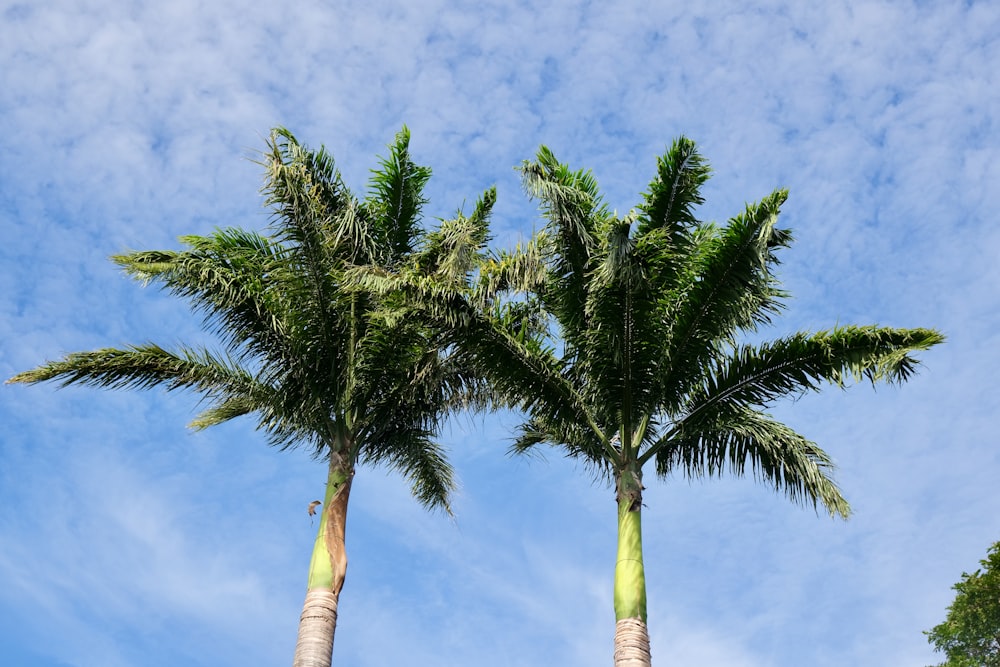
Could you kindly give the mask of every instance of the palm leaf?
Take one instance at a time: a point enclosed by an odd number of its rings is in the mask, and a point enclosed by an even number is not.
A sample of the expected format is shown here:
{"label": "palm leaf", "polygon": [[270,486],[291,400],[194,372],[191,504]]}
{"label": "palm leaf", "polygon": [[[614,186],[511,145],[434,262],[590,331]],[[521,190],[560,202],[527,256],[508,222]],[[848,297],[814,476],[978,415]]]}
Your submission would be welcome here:
{"label": "palm leaf", "polygon": [[597,242],[595,235],[597,227],[610,214],[603,203],[595,180],[591,172],[581,171],[573,172],[566,165],[559,163],[549,149],[543,146],[539,149],[535,163],[525,161],[520,168],[524,188],[531,197],[539,200],[548,223],[546,228],[549,247],[544,249],[552,284],[540,294],[559,321],[566,344],[572,349],[576,347],[578,333],[585,329],[583,315],[587,290],[587,279]]}
{"label": "palm leaf", "polygon": [[691,478],[722,475],[727,472],[742,477],[749,467],[754,477],[770,484],[796,502],[811,502],[815,508],[822,504],[831,515],[849,516],[850,508],[831,476],[832,463],[824,451],[785,425],[760,412],[741,406],[733,406],[731,410],[715,413],[712,419],[700,419],[696,428],[681,428],[667,445],[656,452],[656,471],[663,478],[678,469]]}
{"label": "palm leaf", "polygon": [[496,200],[496,188],[489,188],[478,201],[471,216],[465,217],[460,210],[454,219],[442,221],[438,229],[427,234],[421,251],[414,257],[414,270],[418,273],[432,274],[445,283],[450,283],[458,287],[467,285],[474,271],[478,270],[483,261],[483,252],[489,238],[488,231],[490,215]]}
{"label": "palm leaf", "polygon": [[665,155],[657,159],[657,176],[649,185],[640,209],[644,214],[639,223],[638,232],[641,236],[658,229],[665,231],[670,244],[678,248],[686,242],[690,229],[698,224],[693,209],[704,202],[700,192],[701,187],[711,175],[711,168],[697,150],[694,142],[682,136],[675,140]]}
{"label": "palm leaf", "polygon": [[787,231],[775,228],[780,205],[786,199],[786,192],[778,190],[758,204],[748,207],[745,213],[732,219],[725,229],[717,231],[710,227],[696,237],[697,245],[681,283],[664,302],[662,320],[669,323],[665,339],[659,346],[664,352],[660,392],[670,409],[677,409],[688,389],[700,379],[703,368],[722,346],[733,342],[738,333],[769,321],[770,314],[779,312],[782,293],[770,270],[778,261],[773,251],[788,244],[790,237]]}
{"label": "palm leaf", "polygon": [[901,383],[911,376],[918,363],[911,352],[927,349],[943,341],[943,336],[933,330],[921,329],[903,330],[871,326],[865,327],[850,326],[811,334],[801,333],[755,346],[745,345],[735,350],[731,357],[719,363],[715,371],[692,395],[690,413],[710,408],[717,403],[736,403],[765,405],[778,398],[820,388],[820,382],[828,382],[843,386],[848,379]]}
{"label": "palm leaf", "polygon": [[285,279],[283,291],[272,289],[273,282],[264,278],[282,269],[282,249],[256,233],[235,229],[217,230],[211,236],[185,236],[180,240],[191,249],[184,251],[145,251],[116,255],[111,258],[129,274],[144,282],[160,282],[171,293],[190,300],[195,309],[205,312],[207,327],[223,339],[231,353],[242,358],[246,355],[259,355],[276,360],[287,354],[287,300],[295,296],[288,293],[290,286]]}
{"label": "palm leaf", "polygon": [[423,197],[423,190],[431,174],[431,169],[414,164],[410,158],[409,144],[410,140],[409,130],[404,126],[390,146],[389,155],[380,160],[379,169],[373,170],[369,185],[369,194],[364,203],[371,224],[378,235],[377,249],[383,253],[378,262],[392,265],[397,263],[415,248],[412,247],[419,226],[421,209],[427,200]]}
{"label": "palm leaf", "polygon": [[47,362],[35,369],[15,375],[7,382],[32,384],[45,381],[57,381],[59,386],[80,385],[114,389],[148,389],[162,385],[168,390],[190,389],[207,394],[224,394],[235,383],[253,383],[253,377],[205,350],[182,348],[177,352],[170,352],[153,343],[139,346],[130,346],[123,349],[107,348],[89,352],[70,353],[60,360]]}

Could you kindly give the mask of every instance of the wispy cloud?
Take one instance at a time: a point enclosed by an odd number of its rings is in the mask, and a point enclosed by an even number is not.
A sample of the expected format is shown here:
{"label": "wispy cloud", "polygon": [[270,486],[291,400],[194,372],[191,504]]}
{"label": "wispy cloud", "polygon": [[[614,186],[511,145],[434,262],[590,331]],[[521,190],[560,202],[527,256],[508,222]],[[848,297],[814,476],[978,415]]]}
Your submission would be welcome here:
{"label": "wispy cloud", "polygon": [[[576,167],[593,167],[613,207],[626,211],[653,175],[655,155],[679,132],[694,137],[716,168],[704,214],[722,220],[779,185],[792,190],[784,220],[798,237],[781,273],[794,297],[779,331],[864,321],[942,328],[950,342],[927,355],[923,374],[901,390],[856,388],[777,406],[777,414],[831,451],[857,515],[846,524],[817,517],[746,481],[650,483],[646,526],[654,657],[677,665],[916,664],[933,659],[920,632],[941,619],[953,583],[1000,535],[994,383],[998,323],[998,151],[996,74],[1000,12],[992,3],[719,3],[700,7],[623,1],[607,3],[302,3],[267,7],[238,2],[8,4],[0,9],[0,118],[6,131],[0,139],[0,371],[6,376],[67,351],[145,340],[202,340],[197,318],[155,290],[140,290],[104,259],[127,248],[172,247],[176,236],[228,225],[264,227],[254,155],[271,125],[285,124],[309,144],[327,143],[353,188],[362,189],[378,152],[404,122],[411,127],[418,159],[434,167],[429,216],[446,216],[494,182],[500,191],[494,234],[504,244],[529,233],[538,220],[510,168],[545,143]],[[192,402],[173,395],[122,396],[91,391],[7,388],[0,392],[0,532],[1,610],[20,621],[0,642],[71,665],[270,664],[290,654],[312,536],[304,506],[320,492],[324,472],[301,454],[269,452],[246,425],[198,435],[183,432]],[[464,481],[457,523],[424,515],[397,478],[363,470],[355,487],[348,540],[351,560],[335,651],[350,664],[606,665],[611,636],[610,579],[614,539],[611,494],[557,455],[542,463],[510,461],[503,454],[510,416],[446,433]]]}

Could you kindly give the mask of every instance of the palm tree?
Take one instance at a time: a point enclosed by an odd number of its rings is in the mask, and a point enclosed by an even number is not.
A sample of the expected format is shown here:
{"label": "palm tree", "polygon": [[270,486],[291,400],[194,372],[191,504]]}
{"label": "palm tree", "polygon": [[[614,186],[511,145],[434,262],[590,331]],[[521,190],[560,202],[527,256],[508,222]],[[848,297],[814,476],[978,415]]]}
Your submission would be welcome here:
{"label": "palm tree", "polygon": [[273,130],[261,163],[267,172],[263,191],[274,214],[270,237],[237,229],[220,230],[210,235],[181,237],[185,250],[131,252],[112,259],[144,284],[156,280],[171,293],[189,300],[224,344],[224,353],[181,346],[173,351],[151,344],[76,353],[13,377],[10,382],[34,383],[46,381],[114,388],[147,389],[155,386],[195,391],[209,406],[190,424],[198,430],[251,413],[270,444],[282,448],[305,446],[329,465],[326,492],[308,576],[308,583],[294,660],[295,667],[330,665],[339,597],[347,565],[344,541],[348,499],[356,467],[365,464],[385,464],[411,480],[413,494],[424,506],[447,509],[454,474],[432,434],[447,410],[471,398],[470,383],[456,364],[443,353],[440,338],[411,321],[384,316],[384,300],[343,288],[342,273],[356,263],[392,268],[405,261],[418,244],[423,189],[431,171],[410,161],[408,132],[404,126],[371,178],[369,195],[360,202],[347,189],[326,150],[310,151],[284,129]]}
{"label": "palm tree", "polygon": [[618,551],[614,579],[616,666],[650,665],[641,534],[643,475],[650,466],[661,479],[676,473],[691,477],[750,473],[796,500],[846,518],[850,508],[831,477],[831,460],[821,448],[767,414],[767,407],[781,397],[819,389],[824,382],[842,385],[853,379],[902,383],[915,371],[914,353],[944,340],[935,330],[848,326],[749,344],[745,339],[781,311],[784,294],[774,276],[778,250],[790,245],[791,233],[775,225],[786,191],[775,191],[722,226],[701,222],[694,216],[710,168],[690,140],[681,137],[658,159],[657,172],[639,207],[621,219],[605,206],[591,173],[569,169],[544,147],[519,169],[528,194],[540,201],[546,225],[530,242],[512,252],[484,255],[475,282],[437,281],[413,264],[398,271],[357,272],[358,281],[381,294],[404,290],[412,309],[421,311],[448,336],[459,362],[489,379],[498,397],[526,414],[512,451],[526,452],[541,444],[553,445],[585,463],[616,486],[618,509]]}

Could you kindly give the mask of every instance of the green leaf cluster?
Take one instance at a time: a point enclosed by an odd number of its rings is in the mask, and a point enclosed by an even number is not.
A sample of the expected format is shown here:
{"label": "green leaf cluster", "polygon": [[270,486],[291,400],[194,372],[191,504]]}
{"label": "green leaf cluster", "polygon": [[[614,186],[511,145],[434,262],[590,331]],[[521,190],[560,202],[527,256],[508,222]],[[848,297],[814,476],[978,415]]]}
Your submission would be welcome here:
{"label": "green leaf cluster", "polygon": [[948,609],[946,620],[925,633],[936,651],[944,653],[947,659],[936,667],[1000,667],[1000,541],[990,547],[987,557],[980,561],[981,568],[972,573],[963,573],[961,580],[952,587],[956,592],[955,599]]}
{"label": "green leaf cluster", "polygon": [[[342,535],[346,501],[356,465],[385,464],[409,477],[415,497],[428,506],[447,508],[455,477],[434,434],[451,409],[511,407],[525,416],[511,448],[521,454],[549,445],[582,462],[615,486],[619,505],[619,554],[615,577],[616,619],[645,636],[646,603],[641,541],[642,476],[648,465],[662,478],[750,474],[792,499],[846,518],[850,508],[832,477],[832,460],[819,446],[768,414],[778,399],[858,381],[902,383],[917,370],[916,354],[944,340],[938,331],[864,325],[797,333],[761,342],[761,330],[782,312],[786,296],[775,274],[781,253],[792,244],[792,234],[777,223],[788,192],[778,188],[720,225],[697,216],[711,168],[691,140],[681,136],[657,159],[655,173],[637,206],[622,217],[606,206],[593,173],[564,165],[544,146],[519,168],[525,192],[539,203],[545,227],[514,250],[490,249],[489,223],[497,191],[485,190],[469,216],[461,211],[428,231],[422,227],[423,192],[431,171],[412,162],[405,126],[372,173],[366,197],[358,198],[346,186],[330,153],[301,145],[287,129],[274,129],[259,162],[265,173],[263,194],[273,216],[267,235],[233,228],[181,238],[182,250],[130,252],[112,258],[131,276],[189,301],[221,342],[222,350],[181,346],[169,349],[150,343],[71,354],[11,378],[14,383],[52,381],[112,388],[191,390],[202,397],[204,408],[191,424],[200,429],[250,414],[275,447],[306,446],[330,463],[330,485],[311,572],[337,595],[346,565]],[[927,634],[953,665],[998,665],[998,549],[995,545],[985,571],[965,576],[947,621]],[[640,654],[648,665],[647,635]],[[623,657],[635,646],[616,647]]]}
{"label": "green leaf cluster", "polygon": [[[780,252],[792,243],[791,233],[777,224],[787,192],[778,189],[721,225],[696,218],[710,168],[691,140],[682,136],[657,160],[656,173],[637,208],[620,217],[605,205],[597,183],[590,171],[570,169],[544,147],[519,167],[525,191],[539,202],[546,226],[530,241],[507,253],[486,248],[486,233],[465,232],[464,256],[479,255],[479,269],[441,272],[440,244],[424,260],[387,271],[358,270],[352,277],[361,288],[383,294],[403,294],[406,307],[427,317],[449,342],[457,360],[490,383],[493,401],[522,410],[526,416],[512,449],[524,453],[542,444],[555,446],[617,483],[626,470],[638,474],[651,461],[658,475],[752,474],[797,500],[823,506],[832,514],[846,516],[850,508],[831,478],[832,460],[814,443],[771,417],[767,409],[781,398],[859,380],[902,383],[917,369],[914,354],[944,340],[935,330],[848,325],[821,332],[802,332],[755,345],[745,341],[782,311],[785,295],[775,275]],[[472,220],[450,221],[449,234]]]}
{"label": "green leaf cluster", "polygon": [[414,164],[409,153],[409,132],[404,126],[372,174],[366,198],[357,199],[345,185],[331,155],[323,148],[310,150],[285,129],[274,129],[259,162],[266,173],[262,191],[273,216],[267,235],[229,227],[205,236],[181,236],[182,250],[129,252],[112,258],[129,275],[144,283],[153,283],[188,301],[222,343],[222,350],[180,346],[171,350],[152,343],[74,353],[13,377],[11,382],[53,381],[118,389],[188,389],[202,396],[204,408],[190,425],[200,429],[251,413],[273,446],[309,446],[317,457],[345,459],[350,473],[357,464],[384,464],[399,470],[412,481],[414,495],[426,505],[446,508],[455,483],[453,471],[433,435],[448,409],[477,400],[476,381],[450,359],[439,335],[415,321],[384,315],[392,300],[347,288],[345,277],[356,265],[392,269],[412,260],[418,244],[434,245],[436,238],[423,239],[421,216],[430,169]]}

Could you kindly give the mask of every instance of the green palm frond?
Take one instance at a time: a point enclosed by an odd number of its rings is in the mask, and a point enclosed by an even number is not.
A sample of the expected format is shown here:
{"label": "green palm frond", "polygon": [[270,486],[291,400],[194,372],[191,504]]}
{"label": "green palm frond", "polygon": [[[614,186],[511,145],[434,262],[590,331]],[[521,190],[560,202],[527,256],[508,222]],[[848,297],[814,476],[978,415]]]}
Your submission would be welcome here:
{"label": "green palm frond", "polygon": [[779,398],[819,389],[821,381],[843,386],[848,379],[901,383],[912,375],[918,363],[911,353],[928,349],[945,338],[937,332],[925,329],[904,330],[870,326],[849,326],[811,334],[803,333],[754,346],[745,345],[736,349],[730,357],[718,360],[715,369],[690,395],[685,420],[704,411],[711,411],[721,404],[744,404],[764,406]]}
{"label": "green palm frond", "polygon": [[168,390],[189,389],[208,394],[224,394],[233,382],[253,382],[252,376],[205,350],[182,348],[177,352],[171,352],[153,344],[130,346],[123,349],[107,348],[89,352],[72,353],[57,361],[50,361],[35,369],[15,375],[7,382],[32,384],[45,381],[57,381],[59,386],[80,385],[114,389],[149,389],[161,385]]}
{"label": "green palm frond", "polygon": [[[421,338],[419,329],[408,322],[405,327],[384,331],[382,345],[374,345],[370,339],[366,344],[372,354],[383,352],[381,359],[358,360],[363,365],[370,362],[370,366],[359,371],[367,380],[368,393],[359,400],[367,407],[363,413],[358,413],[355,429],[358,441],[366,443],[357,453],[359,462],[369,464],[385,464],[397,470],[411,481],[414,497],[429,507],[441,507],[450,512],[449,497],[455,487],[454,472],[445,459],[443,449],[432,439],[446,412],[467,407],[476,379],[467,377],[464,369],[453,364],[450,359],[441,356],[433,346]],[[381,381],[373,382],[365,373],[376,370],[376,365],[382,369]]]}
{"label": "green palm frond", "polygon": [[202,430],[254,412],[260,409],[260,405],[250,397],[245,395],[226,397],[200,413],[188,425],[191,429]]}
{"label": "green palm frond", "polygon": [[7,382],[34,383],[53,380],[61,386],[80,385],[111,389],[149,389],[161,387],[169,391],[186,389],[194,392],[212,404],[191,423],[192,428],[203,428],[252,412],[257,413],[260,428],[267,432],[270,444],[284,448],[307,442],[319,450],[323,450],[326,425],[330,417],[328,407],[309,394],[308,388],[295,382],[294,373],[285,373],[282,384],[273,385],[256,376],[234,361],[220,357],[202,349],[180,348],[176,351],[167,351],[154,343],[121,349],[109,348],[88,352],[74,353],[13,377]]}
{"label": "green palm frond", "polygon": [[827,454],[820,448],[785,425],[758,411],[742,406],[733,406],[732,410],[715,414],[713,420],[703,420],[694,428],[681,430],[672,437],[667,445],[656,452],[656,472],[664,478],[678,469],[690,478],[721,475],[728,472],[742,477],[749,468],[754,477],[772,485],[795,502],[809,502],[815,507],[821,505],[833,516],[848,517],[850,508],[831,476],[833,465]]}
{"label": "green palm frond", "polygon": [[377,247],[384,255],[378,259],[378,263],[393,265],[414,250],[413,245],[419,226],[422,207],[427,201],[422,192],[431,175],[431,169],[417,165],[411,160],[409,151],[410,135],[408,128],[404,125],[390,146],[388,156],[380,160],[379,168],[373,170],[369,185],[369,194],[364,203],[369,218],[379,237]]}
{"label": "green palm frond", "polygon": [[656,294],[652,292],[646,264],[631,233],[631,216],[606,228],[592,274],[589,279],[587,301],[585,308],[588,324],[586,335],[582,337],[577,362],[581,375],[586,378],[585,390],[591,401],[604,407],[601,417],[604,422],[621,424],[628,432],[655,403],[651,392],[658,369],[657,347],[647,342],[658,338],[662,323],[657,320]]}
{"label": "green palm frond", "polygon": [[611,215],[602,200],[596,181],[591,173],[586,171],[572,171],[564,164],[559,163],[549,149],[543,146],[539,150],[534,163],[525,161],[520,168],[523,186],[529,196],[539,200],[543,214],[547,220],[546,236],[549,246],[544,249],[553,284],[540,294],[560,322],[563,338],[571,349],[575,347],[577,333],[585,329],[583,315],[587,291],[587,276],[591,269],[592,256],[598,245],[596,235],[599,226]]}
{"label": "green palm frond", "polygon": [[756,205],[748,206],[745,213],[732,219],[726,228],[719,230],[710,227],[698,236],[699,241],[691,258],[691,263],[680,284],[667,298],[661,318],[668,323],[666,340],[659,347],[664,351],[661,392],[670,406],[676,410],[688,388],[701,377],[701,370],[720,348],[735,341],[737,334],[769,321],[770,315],[780,310],[780,298],[784,296],[771,272],[777,261],[774,251],[790,241],[788,232],[775,227],[780,206],[787,194],[780,189]]}
{"label": "green palm frond", "polygon": [[211,406],[200,413],[189,423],[189,427],[200,430],[246,415],[252,415],[256,418],[257,429],[266,435],[268,444],[282,450],[304,447],[308,447],[315,458],[322,459],[329,455],[334,441],[335,424],[331,422],[329,405],[293,387],[276,387],[258,382],[238,393],[234,392],[220,397],[213,401]]}
{"label": "green palm frond", "polygon": [[[547,147],[541,146],[537,153],[535,162],[524,161],[519,169],[522,175],[522,184],[529,196],[540,201],[545,215],[557,230],[565,234],[565,239],[580,245],[584,249],[593,242],[594,222],[607,214],[595,177],[587,170],[572,171],[566,165],[559,162]],[[569,245],[564,249],[573,251]]]}
{"label": "green palm frond", "polygon": [[272,132],[263,162],[267,174],[263,189],[267,204],[274,209],[273,233],[286,252],[285,269],[292,279],[283,281],[283,285],[293,289],[296,307],[289,310],[286,323],[294,342],[293,356],[308,356],[312,363],[304,369],[313,376],[313,383],[324,387],[322,377],[337,377],[342,382],[348,381],[355,321],[350,314],[361,297],[349,297],[339,290],[334,277],[344,263],[356,260],[368,261],[373,251],[374,242],[364,220],[359,218],[357,202],[343,183],[331,156],[323,149],[311,150],[300,144],[290,132],[279,128]]}
{"label": "green palm frond", "polygon": [[587,425],[562,419],[548,419],[538,410],[519,427],[517,435],[509,450],[513,454],[526,454],[533,451],[539,445],[547,445],[561,448],[568,457],[582,461],[590,469],[599,475],[608,479],[621,461],[620,454],[611,443],[611,439],[598,437]]}
{"label": "green palm frond", "polygon": [[641,236],[656,230],[665,230],[670,245],[678,247],[685,243],[690,231],[698,222],[694,214],[694,208],[704,202],[700,189],[710,176],[711,168],[697,150],[694,142],[682,136],[675,140],[665,155],[657,159],[657,176],[649,185],[640,209],[644,214],[639,223],[638,232]]}
{"label": "green palm frond", "polygon": [[130,275],[146,283],[158,281],[171,293],[191,301],[194,308],[205,313],[207,327],[225,340],[231,354],[258,354],[277,359],[287,352],[287,300],[290,296],[288,281],[282,280],[284,290],[273,289],[275,273],[282,271],[283,254],[281,248],[259,234],[237,229],[218,230],[209,236],[183,236],[180,241],[191,249],[184,251],[142,251],[113,256],[112,260],[121,266]]}
{"label": "green palm frond", "polygon": [[457,366],[467,369],[469,375],[489,380],[493,396],[501,405],[518,406],[530,411],[536,408],[548,410],[566,420],[586,424],[600,437],[604,437],[573,385],[563,374],[563,366],[542,338],[524,333],[532,328],[529,321],[518,322],[525,326],[511,327],[511,321],[497,318],[495,311],[485,312],[469,301],[467,288],[426,275],[410,272],[394,273],[367,268],[350,271],[348,279],[359,288],[383,295],[393,293],[403,295],[408,308],[442,333],[442,343],[451,349],[450,357]]}
{"label": "green palm frond", "polygon": [[422,504],[431,509],[442,509],[451,514],[451,496],[457,487],[454,470],[447,461],[443,448],[426,434],[419,431],[398,430],[383,435],[387,440],[386,446],[375,450],[366,450],[362,463],[386,465],[401,474],[411,482],[411,494]]}
{"label": "green palm frond", "polygon": [[482,264],[485,247],[489,239],[489,218],[496,199],[496,188],[489,188],[478,201],[471,216],[465,217],[460,210],[454,219],[440,221],[439,228],[427,234],[424,246],[415,258],[414,270],[418,273],[434,275],[440,281],[458,286],[466,286],[471,276]]}
{"label": "green palm frond", "polygon": [[325,274],[324,268],[344,259],[366,261],[374,251],[374,242],[369,231],[357,215],[358,203],[345,185],[332,157],[323,147],[315,151],[303,145],[286,129],[278,128],[272,132],[261,163],[265,167],[266,175],[263,191],[266,205],[272,207],[275,217],[274,231],[277,241],[285,245],[298,256],[302,270],[319,275]]}
{"label": "green palm frond", "polygon": [[543,288],[547,275],[542,249],[547,243],[544,233],[540,233],[525,243],[519,243],[512,251],[500,250],[491,252],[489,257],[483,259],[472,288],[474,302],[484,309],[491,307],[504,295],[516,295],[521,298],[535,293]]}
{"label": "green palm frond", "polygon": [[632,234],[634,221],[631,215],[622,220],[610,219],[605,221],[599,231],[600,247],[594,254],[594,267],[588,279],[588,286],[595,283],[599,285],[621,285],[631,288],[646,281],[644,267],[637,260],[636,249],[637,243]]}

